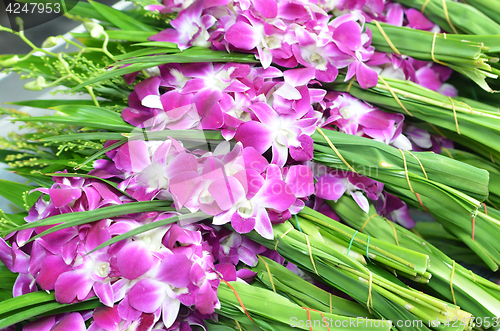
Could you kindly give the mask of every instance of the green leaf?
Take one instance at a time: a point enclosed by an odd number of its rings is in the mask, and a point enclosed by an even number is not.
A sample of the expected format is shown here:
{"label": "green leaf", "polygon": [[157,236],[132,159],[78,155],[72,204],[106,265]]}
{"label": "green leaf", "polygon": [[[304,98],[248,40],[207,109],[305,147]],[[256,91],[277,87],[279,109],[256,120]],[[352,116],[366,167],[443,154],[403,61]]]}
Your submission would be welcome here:
{"label": "green leaf", "polygon": [[[108,35],[109,39],[113,40],[117,40],[135,42],[142,42],[148,40],[149,37],[154,34],[154,32],[142,31],[133,31],[111,30],[104,30]],[[104,38],[92,38],[90,33],[70,33],[75,38],[86,38],[84,39],[90,38],[98,40],[100,39],[104,40]]]}
{"label": "green leaf", "polygon": [[33,305],[38,305],[44,303],[50,302],[55,300],[54,292],[49,294],[44,291],[38,291],[19,296],[2,302],[0,306],[0,315],[2,315],[15,310],[25,307]]}
{"label": "green leaf", "polygon": [[155,29],[135,19],[124,13],[113,8],[97,2],[88,0],[89,2],[96,11],[98,12],[117,27],[123,30],[130,31],[137,31],[156,32]]}
{"label": "green leaf", "polygon": [[[52,108],[58,106],[66,106],[70,105],[73,106],[78,105],[93,106],[96,104],[91,100],[79,100],[63,99],[59,100],[53,99],[36,99],[34,100],[30,100],[14,102],[3,102],[6,104],[16,105],[21,106],[25,106],[37,108],[46,109]],[[100,105],[114,105],[114,102],[104,101],[99,101]]]}
{"label": "green leaf", "polygon": [[78,133],[68,134],[56,136],[51,136],[42,138],[38,141],[43,142],[62,142],[82,140],[119,140],[124,138],[123,134],[118,133],[106,132],[93,132],[91,133]]}
{"label": "green leaf", "polygon": [[94,210],[62,214],[50,217],[36,222],[28,223],[13,229],[9,229],[10,232],[17,231],[24,229],[32,228],[49,225],[57,225],[37,235],[28,241],[32,241],[47,234],[52,233],[59,230],[100,220],[129,214],[151,211],[175,211],[175,209],[170,207],[171,203],[164,201],[146,201],[142,202],[135,202],[101,208]]}
{"label": "green leaf", "polygon": [[87,105],[60,105],[51,108],[68,116],[50,116],[32,117],[17,119],[15,120],[18,121],[44,122],[65,124],[69,125],[82,126],[121,132],[129,132],[135,129],[135,127],[128,124],[121,118],[120,114],[117,113],[104,108]]}
{"label": "green leaf", "polygon": [[132,45],[135,46],[154,47],[174,48],[177,49],[178,49],[177,44],[169,42],[151,41],[147,42],[144,42]]}
{"label": "green leaf", "polygon": [[[22,321],[24,321],[42,314],[49,312],[62,306],[62,304],[55,302],[50,302],[41,305],[37,305],[31,306],[14,311],[4,315],[0,315],[0,328],[5,328],[8,326],[13,325]],[[2,302],[3,305],[8,300]]]}
{"label": "green leaf", "polygon": [[[0,179],[0,195],[13,203],[23,209],[25,208],[25,202],[22,195],[36,188],[37,187]],[[41,196],[41,192],[34,192],[31,194],[27,194],[26,202],[29,206],[33,205],[36,201]]]}

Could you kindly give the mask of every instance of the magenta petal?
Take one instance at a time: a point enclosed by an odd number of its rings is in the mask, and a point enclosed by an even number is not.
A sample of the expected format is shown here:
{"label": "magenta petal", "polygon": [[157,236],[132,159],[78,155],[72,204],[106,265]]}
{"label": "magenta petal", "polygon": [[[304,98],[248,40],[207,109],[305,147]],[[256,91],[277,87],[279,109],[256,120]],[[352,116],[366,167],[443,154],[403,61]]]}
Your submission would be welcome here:
{"label": "magenta petal", "polygon": [[315,75],[316,69],[312,67],[308,68],[303,68],[287,70],[284,73],[284,77],[286,82],[295,87],[298,86],[306,85],[310,82],[309,81],[315,78]]}
{"label": "magenta petal", "polygon": [[13,297],[17,297],[29,293],[38,291],[38,289],[34,280],[33,276],[30,274],[26,274],[20,273],[17,278],[14,284],[13,289]]}
{"label": "magenta petal", "polygon": [[264,123],[268,123],[274,119],[277,115],[275,111],[266,103],[262,102],[258,102],[251,105],[250,108],[254,113],[256,115],[260,122]]}
{"label": "magenta petal", "polygon": [[357,50],[361,45],[361,27],[357,22],[353,21],[348,21],[339,25],[334,31],[332,37],[334,40],[346,46],[351,50]]}
{"label": "magenta petal", "polygon": [[411,8],[406,11],[406,15],[409,23],[409,26],[414,29],[423,30],[430,30],[434,27],[434,23],[429,20],[418,10]]}
{"label": "magenta petal", "polygon": [[347,179],[338,177],[331,174],[325,174],[319,178],[316,184],[316,196],[328,200],[338,200],[345,192],[347,188]]}
{"label": "magenta petal", "polygon": [[118,304],[118,311],[121,318],[128,320],[136,320],[140,317],[142,313],[138,310],[132,307],[129,302],[129,297],[125,296],[123,300]]}
{"label": "magenta petal", "polygon": [[215,270],[216,269],[218,273],[222,274],[224,280],[229,281],[236,281],[236,269],[234,265],[230,263],[220,263],[216,265],[215,266]]}
{"label": "magenta petal", "polygon": [[238,127],[235,137],[236,140],[242,142],[244,147],[252,147],[256,149],[261,154],[268,150],[272,143],[272,133],[270,129],[265,125],[261,123],[253,121],[249,121],[244,123]]}
{"label": "magenta petal", "polygon": [[426,66],[424,66],[416,71],[416,75],[418,83],[418,84],[423,86],[434,91],[438,91],[438,90],[441,86],[441,82],[438,75],[437,74],[434,70]]}
{"label": "magenta petal", "polygon": [[59,208],[64,206],[77,199],[81,196],[81,189],[50,189],[48,190],[51,200],[55,207]]}
{"label": "magenta petal", "polygon": [[364,89],[370,88],[376,86],[378,82],[378,74],[372,69],[363,63],[358,63],[357,67],[356,68],[356,78],[361,87]]}
{"label": "magenta petal", "polygon": [[212,287],[209,282],[205,282],[200,288],[196,296],[195,301],[195,306],[198,311],[202,314],[214,314],[214,309],[219,303],[216,292]]}
{"label": "magenta petal", "polygon": [[263,237],[270,240],[273,239],[273,233],[271,221],[270,221],[268,213],[265,208],[259,208],[256,219],[255,231],[261,235]]}
{"label": "magenta petal", "polygon": [[195,103],[197,111],[201,118],[201,124],[203,129],[216,129],[220,128],[223,123],[223,116],[221,108],[219,102],[222,98],[222,94],[218,91],[207,89],[205,89],[195,94],[193,98],[193,102]]}
{"label": "magenta petal", "polygon": [[70,313],[70,314],[63,318],[51,331],[69,331],[67,330],[76,331],[87,331],[83,317],[78,313]]}
{"label": "magenta petal", "polygon": [[287,173],[285,181],[292,191],[296,197],[301,198],[308,197],[314,193],[314,181],[312,171],[309,166],[299,165],[295,165],[290,167]]}
{"label": "magenta petal", "polygon": [[118,252],[117,257],[117,263],[118,269],[122,275],[124,277],[131,280],[135,279],[141,276],[152,268],[154,264],[155,260],[149,248],[143,243],[138,241],[134,241],[126,245]]}
{"label": "magenta petal", "polygon": [[223,178],[220,178],[211,183],[208,190],[222,210],[228,210],[232,208],[236,201],[242,200],[240,199],[245,196],[245,192],[243,187],[237,179],[233,177],[228,177],[224,176]]}
{"label": "magenta petal", "polygon": [[117,168],[130,172],[136,173],[140,172],[150,165],[151,161],[149,155],[147,146],[145,142],[140,140],[131,140],[118,149],[118,153],[116,155],[113,160],[115,163]]}
{"label": "magenta petal", "polygon": [[190,283],[190,272],[192,265],[192,263],[185,254],[173,254],[171,255],[167,255],[160,265],[156,279],[178,288],[182,288],[187,287]]}
{"label": "magenta petal", "polygon": [[[134,91],[137,93],[139,100],[143,101],[144,99],[145,98],[151,95],[155,96],[159,96],[159,88],[161,80],[159,76],[155,76],[148,78],[138,83],[134,86]],[[158,108],[156,107],[149,107],[152,108]]]}
{"label": "magenta petal", "polygon": [[298,137],[298,141],[300,142],[300,145],[296,147],[294,146],[289,146],[289,151],[292,158],[297,161],[308,161],[312,159],[313,157],[313,153],[314,149],[313,145],[314,143],[311,137],[307,135],[303,134]]}
{"label": "magenta petal", "polygon": [[397,26],[401,26],[403,25],[404,13],[402,5],[398,3],[391,3],[387,5],[386,23]]}
{"label": "magenta petal", "polygon": [[252,1],[253,3],[255,8],[259,14],[266,18],[274,18],[277,16],[278,12],[278,5],[276,1],[274,0],[254,0]]}
{"label": "magenta petal", "polygon": [[57,279],[61,274],[71,270],[72,268],[65,263],[63,259],[60,255],[54,255],[52,256],[48,256],[43,262],[42,266],[38,275],[36,279],[37,282],[43,290],[53,290],[55,286]]}
{"label": "magenta petal", "polygon": [[247,269],[239,269],[237,272],[237,277],[247,282],[247,283],[251,283],[255,278],[257,274],[257,273]]}
{"label": "magenta petal", "polygon": [[235,231],[239,233],[247,233],[253,230],[255,226],[256,222],[255,221],[255,217],[243,218],[242,218],[237,212],[232,215],[231,220],[231,224]]}
{"label": "magenta petal", "polygon": [[259,153],[253,148],[252,147],[248,147],[243,150],[243,156],[245,164],[246,169],[252,169],[258,172],[258,173],[262,173],[266,168],[269,164],[267,160]]}
{"label": "magenta petal", "polygon": [[201,178],[199,173],[195,171],[187,171],[179,174],[173,177],[170,181],[169,185],[170,191],[173,195],[175,204],[177,209],[179,209],[187,203],[191,199],[193,194],[201,182]]}
{"label": "magenta petal", "polygon": [[249,249],[244,247],[240,247],[238,250],[239,260],[240,260],[244,263],[252,267],[257,265],[258,261],[256,254]]}
{"label": "magenta petal", "polygon": [[48,316],[39,319],[26,325],[23,327],[23,331],[50,331],[53,326],[55,323],[55,316]]}
{"label": "magenta petal", "polygon": [[96,323],[102,328],[106,330],[113,331],[119,331],[119,323],[123,320],[119,315],[117,306],[112,308],[108,307],[100,307],[96,308],[93,314],[93,318]]}
{"label": "magenta petal", "polygon": [[225,35],[225,40],[229,43],[238,48],[244,50],[251,50],[255,48],[259,44],[261,36],[257,33],[252,26],[244,22],[240,21],[232,25],[227,31]]}
{"label": "magenta petal", "polygon": [[130,306],[140,311],[147,313],[154,313],[161,305],[167,296],[165,289],[165,285],[160,282],[150,279],[142,279],[132,287],[128,294],[128,298]]}
{"label": "magenta petal", "polygon": [[81,300],[85,298],[91,290],[94,283],[84,271],[71,271],[62,274],[59,276],[55,284],[55,296],[57,301],[61,303],[71,303],[76,299]]}
{"label": "magenta petal", "polygon": [[258,198],[259,206],[273,209],[277,211],[283,211],[287,209],[295,202],[296,198],[291,190],[284,181],[274,178],[272,179],[268,179],[258,194]]}

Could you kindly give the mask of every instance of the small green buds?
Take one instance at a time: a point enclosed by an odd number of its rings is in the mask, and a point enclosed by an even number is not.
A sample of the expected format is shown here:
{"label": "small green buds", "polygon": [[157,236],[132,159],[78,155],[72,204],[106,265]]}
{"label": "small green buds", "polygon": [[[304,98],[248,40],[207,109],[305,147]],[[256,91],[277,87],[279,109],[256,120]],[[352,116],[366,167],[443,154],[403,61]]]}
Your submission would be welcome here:
{"label": "small green buds", "polygon": [[20,61],[21,59],[16,55],[14,55],[14,56],[5,60],[1,61],[0,62],[0,66],[3,67],[10,67],[14,65]]}
{"label": "small green buds", "polygon": [[45,77],[39,76],[36,80],[28,82],[24,86],[25,89],[33,91],[40,91],[49,86],[46,82],[44,78]]}
{"label": "small green buds", "polygon": [[49,48],[53,47],[57,45],[57,40],[58,42],[59,37],[50,36],[43,42],[41,47],[44,48]]}
{"label": "small green buds", "polygon": [[88,21],[83,23],[88,32],[90,32],[91,36],[94,38],[98,38],[104,35],[105,34],[104,29],[102,26],[97,23],[90,21]]}

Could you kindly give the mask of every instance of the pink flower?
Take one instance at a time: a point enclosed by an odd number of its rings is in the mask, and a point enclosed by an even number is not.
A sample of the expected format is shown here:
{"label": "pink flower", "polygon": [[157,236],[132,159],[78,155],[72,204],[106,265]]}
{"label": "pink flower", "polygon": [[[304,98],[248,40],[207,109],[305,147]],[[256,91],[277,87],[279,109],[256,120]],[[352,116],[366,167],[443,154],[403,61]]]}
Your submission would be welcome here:
{"label": "pink flower", "polygon": [[65,314],[53,316],[49,316],[41,318],[36,321],[29,323],[23,327],[23,331],[64,331],[68,330],[81,331],[86,331],[85,321],[83,317],[80,313],[74,312]]}

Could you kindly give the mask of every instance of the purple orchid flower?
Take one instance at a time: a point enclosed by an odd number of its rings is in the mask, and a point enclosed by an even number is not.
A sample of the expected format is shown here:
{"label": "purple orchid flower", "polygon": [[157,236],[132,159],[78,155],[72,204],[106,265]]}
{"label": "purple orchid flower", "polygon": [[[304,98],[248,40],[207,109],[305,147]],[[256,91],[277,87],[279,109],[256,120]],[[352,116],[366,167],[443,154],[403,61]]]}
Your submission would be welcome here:
{"label": "purple orchid flower", "polygon": [[442,148],[449,149],[453,149],[454,145],[452,140],[436,135],[432,135],[428,132],[424,130],[411,125],[406,125],[404,130],[406,134],[412,143],[412,149],[416,151],[431,151],[437,154],[441,154]]}
{"label": "purple orchid flower", "polygon": [[273,239],[273,233],[270,219],[268,214],[266,208],[282,212],[288,209],[294,202],[296,198],[292,193],[287,190],[286,183],[281,180],[275,178],[265,179],[254,170],[243,170],[233,176],[226,179],[220,179],[211,184],[209,189],[215,200],[224,212],[214,216],[213,224],[218,225],[222,225],[230,222],[234,229],[240,233],[247,233],[254,229],[266,239]]}
{"label": "purple orchid flower", "polygon": [[378,214],[386,217],[390,220],[403,226],[409,229],[415,227],[415,222],[412,218],[408,210],[407,204],[397,197],[386,192],[384,192],[380,197],[380,198],[375,204]]}
{"label": "purple orchid flower", "polygon": [[[301,161],[306,161],[312,159],[312,140],[310,136],[314,131],[319,114],[311,109],[304,108],[290,114],[280,114],[265,102],[255,103],[250,107],[259,121],[252,121],[246,122],[239,126],[236,132],[235,139],[243,143],[245,147],[250,146],[256,149],[259,153],[263,153],[272,147],[273,155],[272,163],[280,166],[284,165],[288,157],[288,150],[294,160]],[[306,87],[298,96],[302,95],[309,100]]]}
{"label": "purple orchid flower", "polygon": [[78,312],[67,313],[68,314],[58,315],[54,316],[54,315],[41,318],[36,321],[29,323],[23,327],[23,331],[64,331],[68,330],[83,331],[87,331],[85,323],[85,318]]}
{"label": "purple orchid flower", "polygon": [[[150,40],[168,41],[177,43],[181,49],[197,45],[211,46],[215,49],[231,51],[235,50],[254,53],[264,68],[269,68],[272,62],[292,69],[299,64],[314,69],[316,79],[326,82],[331,82],[336,78],[339,68],[349,67],[349,79],[355,74],[362,87],[375,86],[377,79],[377,73],[365,64],[373,54],[369,32],[362,33],[362,27],[355,22],[359,19],[351,15],[343,15],[329,23],[332,17],[321,7],[328,8],[328,5],[319,3],[319,6],[310,2],[265,0],[253,1],[204,1],[198,0],[186,7],[172,23],[173,28],[165,30],[151,37]],[[361,7],[377,11],[384,7],[382,0],[364,1]],[[169,8],[165,6],[148,7],[149,9],[164,12],[178,10],[176,5]]]}
{"label": "purple orchid flower", "polygon": [[400,114],[391,114],[384,112],[377,108],[370,106],[364,102],[345,93],[330,93],[325,97],[327,110],[324,114],[329,116],[323,120],[322,126],[326,127],[333,124],[337,126],[341,131],[349,134],[363,136],[392,145],[398,148],[407,150],[411,149],[411,142],[401,133],[404,115]]}
{"label": "purple orchid flower", "polygon": [[207,30],[215,23],[215,18],[212,16],[207,14],[203,14],[203,0],[196,0],[188,7],[180,12],[178,17],[170,22],[173,28],[174,29],[169,28],[151,37],[150,40],[159,41],[165,41],[174,43],[178,45],[179,49],[183,50],[193,46],[200,46],[204,47],[209,46],[209,34]]}
{"label": "purple orchid flower", "polygon": [[153,314],[142,314],[136,319],[132,320],[128,320],[121,318],[117,305],[113,307],[100,307],[95,309],[92,316],[93,318],[93,322],[87,331],[116,331],[139,330],[152,330],[158,322],[158,318]]}
{"label": "purple orchid flower", "polygon": [[248,238],[244,237],[237,233],[231,231],[228,235],[226,231],[221,232],[225,234],[220,240],[220,245],[218,259],[220,263],[229,263],[236,265],[240,261],[251,267],[256,266],[258,262],[257,255],[265,251],[265,247],[252,241]]}
{"label": "purple orchid flower", "polygon": [[346,171],[341,172],[322,166],[314,165],[315,175],[317,179],[315,195],[320,198],[335,201],[345,194],[350,195],[364,212],[368,213],[369,209],[369,202],[367,198],[373,200],[377,200],[382,192],[383,184],[358,174]]}

